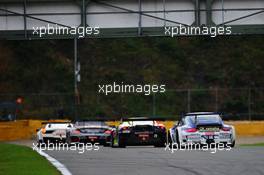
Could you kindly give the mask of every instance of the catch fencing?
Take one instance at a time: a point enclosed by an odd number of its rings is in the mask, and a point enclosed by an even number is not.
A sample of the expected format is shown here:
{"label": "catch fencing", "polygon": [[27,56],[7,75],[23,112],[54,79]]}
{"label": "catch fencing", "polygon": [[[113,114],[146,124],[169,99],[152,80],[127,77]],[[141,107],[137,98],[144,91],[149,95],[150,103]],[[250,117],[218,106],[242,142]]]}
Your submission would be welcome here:
{"label": "catch fencing", "polygon": [[[201,111],[213,111],[222,113],[226,120],[264,120],[264,88],[212,88],[208,89],[167,89],[165,93],[157,93],[149,95],[130,93],[115,93],[107,95],[102,94],[98,94],[98,92],[89,91],[81,92],[77,101],[74,93],[48,93],[12,94],[0,94],[0,116],[3,120],[3,116],[9,113],[15,113],[17,119],[61,119],[66,118],[70,119],[87,118],[93,118],[118,119],[122,117],[141,116],[152,116],[163,117],[169,119],[177,120],[182,113]],[[17,103],[18,98],[22,99],[22,103]]]}

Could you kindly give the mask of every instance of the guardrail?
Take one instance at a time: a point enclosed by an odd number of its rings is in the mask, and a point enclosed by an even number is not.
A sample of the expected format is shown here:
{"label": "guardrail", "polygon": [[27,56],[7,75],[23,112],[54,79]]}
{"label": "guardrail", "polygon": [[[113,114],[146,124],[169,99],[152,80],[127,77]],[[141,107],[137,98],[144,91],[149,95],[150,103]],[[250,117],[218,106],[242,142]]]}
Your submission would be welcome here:
{"label": "guardrail", "polygon": [[[69,120],[48,120],[50,121],[44,120],[16,120],[18,121],[10,122],[0,122],[0,141],[7,141],[16,140],[31,139],[35,138],[36,133],[36,129],[40,128],[42,126],[42,122],[62,122],[66,121],[67,122]],[[229,124],[234,125],[236,130],[236,134],[239,136],[264,136],[264,121],[229,121],[225,123]],[[175,121],[165,121],[162,123],[164,123],[167,129],[168,129],[174,125]],[[109,125],[113,125],[117,126],[121,122],[119,121],[109,121],[107,122]]]}

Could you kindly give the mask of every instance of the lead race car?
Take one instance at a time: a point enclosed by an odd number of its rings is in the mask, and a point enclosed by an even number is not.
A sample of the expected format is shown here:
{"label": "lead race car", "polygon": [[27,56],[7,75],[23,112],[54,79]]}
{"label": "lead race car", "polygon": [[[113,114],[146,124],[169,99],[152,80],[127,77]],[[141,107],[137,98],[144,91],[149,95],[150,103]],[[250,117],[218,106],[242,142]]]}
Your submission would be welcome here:
{"label": "lead race car", "polygon": [[77,120],[79,121],[75,121],[74,126],[73,128],[67,130],[66,137],[66,141],[68,144],[77,143],[98,143],[105,146],[110,146],[113,142],[113,133],[115,129],[114,128],[107,125],[104,121],[94,120]]}
{"label": "lead race car", "polygon": [[121,123],[118,127],[117,134],[118,146],[121,147],[131,146],[142,145],[153,145],[156,147],[164,147],[166,142],[166,129],[164,125],[165,124],[159,123],[156,119],[152,119],[143,117],[138,117],[136,118],[132,118],[122,119]]}
{"label": "lead race car", "polygon": [[43,127],[39,129],[37,129],[37,141],[40,145],[40,143],[57,142],[65,142],[66,138],[66,130],[73,127],[73,126],[71,123],[67,122],[44,122],[42,123]]}
{"label": "lead race car", "polygon": [[225,124],[224,123],[219,113],[209,112],[197,112],[195,113],[188,113],[181,118],[178,123],[173,126],[173,127],[169,129],[169,136],[168,140],[170,144],[177,144],[179,145],[191,143],[205,144],[209,144],[213,143],[217,144],[222,143],[229,146],[234,147],[236,138],[235,130],[234,126]]}

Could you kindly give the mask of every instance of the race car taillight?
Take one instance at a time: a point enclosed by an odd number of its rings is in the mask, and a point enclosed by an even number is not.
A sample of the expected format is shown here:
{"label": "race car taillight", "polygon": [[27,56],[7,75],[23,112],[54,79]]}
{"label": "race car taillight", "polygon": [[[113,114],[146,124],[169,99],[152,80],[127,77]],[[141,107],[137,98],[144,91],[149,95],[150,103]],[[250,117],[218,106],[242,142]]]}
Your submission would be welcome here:
{"label": "race car taillight", "polygon": [[71,133],[76,134],[80,134],[80,130],[76,129],[78,130],[75,130]]}
{"label": "race car taillight", "polygon": [[229,127],[222,127],[221,130],[224,131],[230,131],[232,129]]}
{"label": "race car taillight", "polygon": [[119,130],[123,133],[130,133],[131,131],[130,132],[130,127],[126,126],[124,127],[123,127]]}
{"label": "race car taillight", "polygon": [[78,137],[72,137],[71,140],[73,142],[79,142],[80,140],[80,138]]}
{"label": "race car taillight", "polygon": [[130,128],[126,126],[120,129],[124,130],[129,130]]}
{"label": "race car taillight", "polygon": [[107,130],[103,133],[107,134],[111,134],[111,130]]}
{"label": "race car taillight", "polygon": [[158,126],[158,128],[162,130],[165,129],[165,126]]}
{"label": "race car taillight", "polygon": [[46,129],[44,128],[41,129],[42,134],[45,134],[46,133]]}
{"label": "race car taillight", "polygon": [[198,130],[195,128],[187,128],[186,127],[185,132],[196,132]]}

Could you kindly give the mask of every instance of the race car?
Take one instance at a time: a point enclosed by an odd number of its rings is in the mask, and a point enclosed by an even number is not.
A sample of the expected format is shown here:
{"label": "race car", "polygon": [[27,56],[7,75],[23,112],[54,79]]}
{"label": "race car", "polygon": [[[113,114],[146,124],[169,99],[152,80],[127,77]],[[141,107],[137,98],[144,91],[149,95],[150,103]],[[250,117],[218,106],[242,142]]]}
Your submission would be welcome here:
{"label": "race car", "polygon": [[59,142],[65,142],[66,138],[66,130],[73,127],[74,126],[70,123],[66,122],[51,122],[45,123],[45,122],[41,124],[45,126],[40,129],[37,129],[37,142],[40,143],[48,143],[48,140],[50,143]]}
{"label": "race car", "polygon": [[113,142],[113,136],[114,128],[109,126],[103,121],[80,120],[79,120],[74,123],[74,127],[70,129],[67,130],[66,136],[66,140],[68,144],[77,143],[98,143],[105,146],[110,146]]}
{"label": "race car", "polygon": [[175,144],[180,145],[191,143],[206,144],[210,144],[214,143],[215,144],[222,143],[226,145],[228,144],[230,147],[234,147],[236,138],[235,130],[234,126],[225,124],[224,123],[219,113],[209,112],[196,112],[194,113],[188,113],[181,118],[173,127],[169,129],[169,134],[168,140],[171,145]]}
{"label": "race car", "polygon": [[166,129],[164,125],[165,124],[160,123],[157,121],[149,118],[141,117],[136,117],[138,118],[134,118],[122,119],[122,123],[118,126],[117,137],[118,146],[121,147],[131,146],[142,145],[153,145],[156,147],[164,147],[166,142]]}

